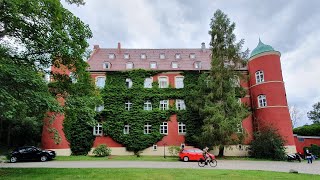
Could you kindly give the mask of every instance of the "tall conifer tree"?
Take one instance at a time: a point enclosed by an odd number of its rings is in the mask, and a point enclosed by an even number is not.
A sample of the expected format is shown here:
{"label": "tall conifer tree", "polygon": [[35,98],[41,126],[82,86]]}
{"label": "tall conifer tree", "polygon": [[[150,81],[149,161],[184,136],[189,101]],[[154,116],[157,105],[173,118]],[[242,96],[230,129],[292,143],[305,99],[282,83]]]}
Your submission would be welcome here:
{"label": "tall conifer tree", "polygon": [[241,127],[242,120],[248,115],[248,109],[239,103],[239,98],[244,97],[245,93],[244,89],[240,87],[239,79],[243,77],[237,69],[245,64],[245,59],[249,51],[241,52],[241,49],[244,42],[243,39],[236,43],[236,37],[233,32],[235,28],[235,23],[231,23],[228,17],[221,10],[217,10],[211,20],[209,33],[211,37],[210,47],[212,52],[211,70],[207,75],[204,84],[200,90],[202,93],[203,102],[199,108],[200,115],[203,119],[202,134],[197,138],[202,146],[218,146],[239,143],[243,138],[244,133]]}

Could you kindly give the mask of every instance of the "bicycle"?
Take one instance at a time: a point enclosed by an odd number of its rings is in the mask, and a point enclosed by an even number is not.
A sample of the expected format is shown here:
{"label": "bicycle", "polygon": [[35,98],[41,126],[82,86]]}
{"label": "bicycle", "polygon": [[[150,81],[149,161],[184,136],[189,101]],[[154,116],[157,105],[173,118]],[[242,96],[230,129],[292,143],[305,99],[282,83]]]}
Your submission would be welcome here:
{"label": "bicycle", "polygon": [[211,157],[209,158],[206,160],[205,161],[202,157],[198,162],[199,167],[204,167],[204,166],[209,164],[211,167],[216,167],[217,165],[217,160]]}

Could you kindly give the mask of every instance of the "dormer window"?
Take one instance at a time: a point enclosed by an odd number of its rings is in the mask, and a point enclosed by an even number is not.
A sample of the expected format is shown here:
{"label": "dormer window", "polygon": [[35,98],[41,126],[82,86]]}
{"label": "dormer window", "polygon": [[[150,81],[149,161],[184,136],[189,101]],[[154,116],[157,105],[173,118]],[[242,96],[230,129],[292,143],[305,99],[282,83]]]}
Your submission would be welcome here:
{"label": "dormer window", "polygon": [[163,53],[160,54],[160,59],[165,59],[165,54]]}
{"label": "dormer window", "polygon": [[104,62],[103,65],[103,69],[110,69],[111,67],[111,63],[109,62]]}
{"label": "dormer window", "polygon": [[172,62],[171,67],[174,68],[178,68],[178,63],[176,62]]}
{"label": "dormer window", "polygon": [[141,59],[146,59],[146,57],[147,59],[146,54],[142,54],[140,55]]}
{"label": "dormer window", "polygon": [[190,54],[190,59],[195,59],[196,57],[197,56],[193,53]]}
{"label": "dormer window", "polygon": [[124,55],[124,59],[129,59],[130,57],[131,56],[127,53],[125,54]]}
{"label": "dormer window", "polygon": [[194,63],[194,68],[197,69],[201,69],[201,62],[199,61]]}
{"label": "dormer window", "polygon": [[156,69],[157,67],[157,63],[155,62],[150,62],[150,68],[152,69]]}
{"label": "dormer window", "polygon": [[179,53],[178,52],[175,56],[176,59],[181,59],[181,54]]}
{"label": "dormer window", "polygon": [[115,54],[111,53],[108,55],[109,59],[115,59]]}
{"label": "dormer window", "polygon": [[131,62],[127,62],[126,65],[126,69],[133,69],[133,63]]}

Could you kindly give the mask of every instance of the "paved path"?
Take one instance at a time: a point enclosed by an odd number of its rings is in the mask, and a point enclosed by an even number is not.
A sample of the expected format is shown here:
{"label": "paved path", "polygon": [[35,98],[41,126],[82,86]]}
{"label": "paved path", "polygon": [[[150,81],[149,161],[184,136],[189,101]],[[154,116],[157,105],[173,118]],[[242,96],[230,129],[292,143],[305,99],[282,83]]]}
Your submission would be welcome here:
{"label": "paved path", "polygon": [[227,160],[218,160],[218,166],[214,168],[206,166],[202,168],[198,166],[197,162],[162,162],[140,161],[53,161],[46,162],[29,162],[7,163],[0,163],[0,168],[39,168],[182,168],[205,169],[225,169],[248,170],[262,170],[271,171],[288,172],[292,169],[296,170],[300,173],[315,174],[320,174],[320,161],[316,161],[312,164],[309,164],[305,161],[301,163],[297,162],[289,162],[267,161]]}

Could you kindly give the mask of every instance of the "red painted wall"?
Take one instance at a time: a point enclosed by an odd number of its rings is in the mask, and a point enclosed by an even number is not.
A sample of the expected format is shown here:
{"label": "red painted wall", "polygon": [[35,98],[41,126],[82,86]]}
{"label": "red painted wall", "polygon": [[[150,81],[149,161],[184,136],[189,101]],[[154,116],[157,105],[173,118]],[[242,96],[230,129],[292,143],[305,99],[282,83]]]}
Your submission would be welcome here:
{"label": "red painted wall", "polygon": [[[294,140],[296,145],[297,152],[302,153],[300,154],[304,154],[303,147],[310,147],[312,143],[313,144],[316,144],[314,145],[320,146],[320,137],[304,136],[294,136]],[[303,138],[303,141],[299,141],[298,138]]]}

